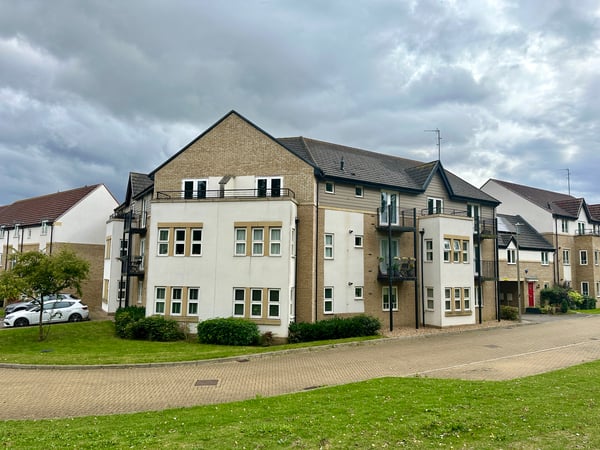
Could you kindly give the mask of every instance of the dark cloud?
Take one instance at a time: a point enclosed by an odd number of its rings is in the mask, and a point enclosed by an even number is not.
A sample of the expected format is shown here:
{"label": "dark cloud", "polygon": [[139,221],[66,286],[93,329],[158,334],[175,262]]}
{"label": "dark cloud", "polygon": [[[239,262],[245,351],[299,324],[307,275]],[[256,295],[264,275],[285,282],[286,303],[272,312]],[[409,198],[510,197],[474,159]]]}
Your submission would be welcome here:
{"label": "dark cloud", "polygon": [[233,0],[221,2],[138,0],[53,0],[0,0],[0,154],[1,204],[70,187],[103,181],[121,201],[129,171],[150,171],[233,108],[275,136],[302,135],[427,161],[437,159],[436,135],[423,130],[438,128],[442,131],[442,160],[445,166],[477,186],[493,177],[560,191],[569,167],[573,194],[600,204],[594,168],[599,166],[596,92],[599,88],[598,9],[595,1],[544,0],[523,2],[415,0],[407,3],[388,0],[359,1]]}

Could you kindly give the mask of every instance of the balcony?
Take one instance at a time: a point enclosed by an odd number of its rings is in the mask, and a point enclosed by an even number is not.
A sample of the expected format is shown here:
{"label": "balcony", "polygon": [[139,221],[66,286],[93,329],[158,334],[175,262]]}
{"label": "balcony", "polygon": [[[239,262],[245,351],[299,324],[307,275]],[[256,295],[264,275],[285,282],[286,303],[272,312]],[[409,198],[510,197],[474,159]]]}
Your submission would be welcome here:
{"label": "balcony", "polygon": [[[416,259],[411,257],[403,257],[399,258],[395,258],[391,268],[391,282],[398,282],[410,280],[416,280]],[[390,281],[390,277],[388,273],[388,264],[384,261],[380,261],[378,269],[378,280],[388,282]]]}
{"label": "balcony", "polygon": [[[393,232],[414,231],[416,228],[416,209],[406,209],[394,212],[392,215],[391,227]],[[388,229],[388,225],[387,210],[378,208],[377,213],[378,222],[377,223],[377,230],[383,231]]]}
{"label": "balcony", "polygon": [[204,201],[226,199],[238,200],[255,199],[286,199],[295,198],[295,194],[291,189],[285,188],[275,188],[271,189],[232,189],[185,191],[156,191],[155,200],[164,201]]}
{"label": "balcony", "polygon": [[476,266],[476,271],[475,276],[482,279],[482,281],[489,280],[496,280],[496,271],[495,262],[492,260],[483,260],[479,262],[480,269],[477,273],[477,263]]}
{"label": "balcony", "polygon": [[131,260],[123,259],[123,267],[124,273],[130,276],[144,276],[144,260],[143,256],[134,256]]}

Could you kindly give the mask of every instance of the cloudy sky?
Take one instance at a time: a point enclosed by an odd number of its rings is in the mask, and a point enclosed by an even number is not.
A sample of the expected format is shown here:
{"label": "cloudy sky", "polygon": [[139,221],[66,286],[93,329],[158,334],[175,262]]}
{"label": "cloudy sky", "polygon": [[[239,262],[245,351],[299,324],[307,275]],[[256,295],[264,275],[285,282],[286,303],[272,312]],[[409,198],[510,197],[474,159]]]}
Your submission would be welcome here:
{"label": "cloudy sky", "polygon": [[276,137],[300,135],[423,161],[438,160],[436,134],[424,130],[441,129],[441,160],[445,167],[478,187],[493,177],[566,193],[570,174],[570,194],[600,204],[599,170],[600,166],[600,5],[599,1],[568,0],[405,0],[125,0],[0,0],[0,204],[94,183],[104,183],[122,202],[129,171],[148,173],[232,109]]}

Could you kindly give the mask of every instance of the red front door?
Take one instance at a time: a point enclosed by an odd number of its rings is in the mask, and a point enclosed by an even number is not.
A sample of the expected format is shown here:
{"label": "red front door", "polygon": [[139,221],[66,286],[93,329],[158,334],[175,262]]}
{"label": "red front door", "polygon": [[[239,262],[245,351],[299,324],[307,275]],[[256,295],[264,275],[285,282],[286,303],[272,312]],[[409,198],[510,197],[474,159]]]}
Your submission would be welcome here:
{"label": "red front door", "polygon": [[534,282],[528,282],[528,291],[529,307],[533,307],[535,306],[534,289]]}

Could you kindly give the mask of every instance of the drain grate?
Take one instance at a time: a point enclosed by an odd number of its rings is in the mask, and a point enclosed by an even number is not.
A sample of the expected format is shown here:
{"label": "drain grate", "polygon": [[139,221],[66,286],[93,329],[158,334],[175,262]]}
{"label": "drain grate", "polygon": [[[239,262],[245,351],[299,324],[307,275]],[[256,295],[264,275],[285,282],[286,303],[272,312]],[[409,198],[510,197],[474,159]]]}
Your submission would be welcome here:
{"label": "drain grate", "polygon": [[218,380],[216,379],[206,379],[204,380],[196,380],[195,384],[193,385],[198,386],[215,386],[218,384]]}

